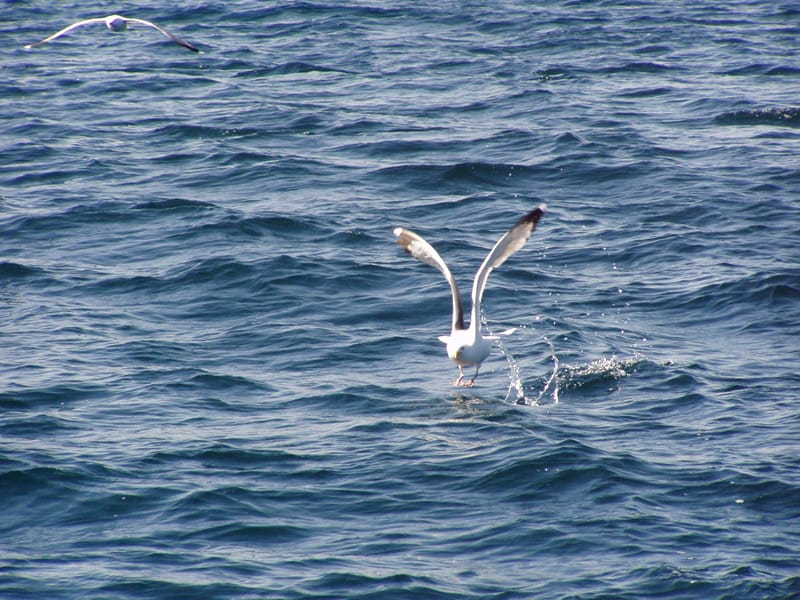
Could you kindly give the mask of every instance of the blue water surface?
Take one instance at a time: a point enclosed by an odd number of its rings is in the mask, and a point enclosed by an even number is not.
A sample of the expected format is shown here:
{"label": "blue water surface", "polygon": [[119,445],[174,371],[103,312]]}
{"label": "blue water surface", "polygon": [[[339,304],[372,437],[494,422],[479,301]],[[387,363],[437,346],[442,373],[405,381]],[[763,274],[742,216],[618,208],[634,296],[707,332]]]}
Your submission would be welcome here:
{"label": "blue water surface", "polygon": [[[791,598],[800,596],[800,69],[800,11],[793,2],[415,1],[150,2],[145,6],[37,1],[3,3],[0,56],[0,598],[409,598],[490,599]],[[484,299],[483,332],[516,331],[496,344],[473,389],[450,386],[457,373],[437,337],[450,331],[450,291],[443,277],[394,244],[393,227],[411,227],[441,250],[466,296],[475,270],[495,241],[522,215],[544,202],[548,209],[528,244],[492,274]],[[94,23],[34,49],[23,48],[78,20],[116,13],[154,21],[202,49],[197,55],[141,24],[116,34]]]}

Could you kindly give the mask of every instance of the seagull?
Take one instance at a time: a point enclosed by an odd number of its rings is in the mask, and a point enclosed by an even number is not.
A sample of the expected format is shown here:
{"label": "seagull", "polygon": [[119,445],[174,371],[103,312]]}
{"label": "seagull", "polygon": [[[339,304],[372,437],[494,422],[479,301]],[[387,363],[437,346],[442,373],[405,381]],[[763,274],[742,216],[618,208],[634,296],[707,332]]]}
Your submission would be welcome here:
{"label": "seagull", "polygon": [[58,38],[77,28],[87,25],[99,23],[104,23],[111,31],[118,32],[126,30],[129,23],[138,23],[152,27],[182,46],[194,52],[199,52],[199,49],[182,39],[168,31],[149,21],[136,18],[127,18],[117,15],[109,15],[111,16],[94,18],[79,21],[38,42],[26,45],[25,48],[30,49],[41,45]]}
{"label": "seagull", "polygon": [[[407,229],[397,227],[393,231],[398,243],[407,253],[421,261],[438,269],[446,278],[451,288],[452,296],[452,324],[450,336],[438,336],[439,340],[446,344],[448,356],[459,366],[459,377],[453,382],[454,386],[473,386],[482,362],[486,359],[490,351],[490,341],[498,339],[498,336],[482,336],[480,330],[480,307],[482,298],[489,276],[493,269],[501,265],[514,253],[524,246],[547,207],[543,204],[524,216],[507,232],[497,242],[487,256],[476,273],[472,289],[472,304],[469,328],[464,327],[464,313],[458,286],[447,265],[435,249],[419,235]],[[464,382],[464,366],[475,366],[475,374],[468,382]]]}

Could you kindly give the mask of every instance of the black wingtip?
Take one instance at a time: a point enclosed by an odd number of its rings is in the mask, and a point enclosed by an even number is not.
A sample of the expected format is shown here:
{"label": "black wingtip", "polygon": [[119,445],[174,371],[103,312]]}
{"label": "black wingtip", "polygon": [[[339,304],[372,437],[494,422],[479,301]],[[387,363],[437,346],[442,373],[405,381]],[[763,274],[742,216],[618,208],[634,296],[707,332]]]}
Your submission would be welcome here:
{"label": "black wingtip", "polygon": [[524,216],[517,222],[517,226],[524,223],[532,224],[534,228],[542,216],[543,216],[546,205],[542,204]]}

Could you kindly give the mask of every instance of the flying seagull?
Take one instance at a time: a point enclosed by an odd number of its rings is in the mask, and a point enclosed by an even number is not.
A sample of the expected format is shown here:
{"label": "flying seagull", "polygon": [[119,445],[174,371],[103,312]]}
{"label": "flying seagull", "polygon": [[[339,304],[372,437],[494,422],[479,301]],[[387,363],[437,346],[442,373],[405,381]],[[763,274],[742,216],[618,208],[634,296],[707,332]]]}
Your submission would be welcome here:
{"label": "flying seagull", "polygon": [[111,16],[94,18],[79,21],[38,42],[26,45],[25,48],[30,49],[39,46],[62,36],[77,28],[87,25],[99,23],[104,23],[112,31],[117,32],[126,30],[129,23],[138,23],[152,27],[182,46],[194,52],[199,52],[198,48],[159,26],[149,21],[136,18],[127,18],[117,15],[109,15]]}
{"label": "flying seagull", "polygon": [[[447,265],[435,249],[419,235],[407,229],[397,227],[393,231],[398,243],[407,253],[423,262],[436,268],[445,276],[451,288],[452,296],[452,321],[451,334],[447,336],[439,336],[439,340],[447,345],[448,356],[459,366],[459,377],[453,382],[454,386],[472,386],[478,374],[479,368],[490,352],[490,341],[497,339],[497,336],[482,336],[480,330],[480,307],[483,294],[491,271],[502,264],[525,244],[543,214],[546,205],[542,204],[519,220],[514,226],[499,239],[487,256],[476,273],[472,289],[472,304],[469,328],[464,327],[464,313],[458,286]],[[464,366],[475,366],[475,373],[469,381],[464,383]]]}

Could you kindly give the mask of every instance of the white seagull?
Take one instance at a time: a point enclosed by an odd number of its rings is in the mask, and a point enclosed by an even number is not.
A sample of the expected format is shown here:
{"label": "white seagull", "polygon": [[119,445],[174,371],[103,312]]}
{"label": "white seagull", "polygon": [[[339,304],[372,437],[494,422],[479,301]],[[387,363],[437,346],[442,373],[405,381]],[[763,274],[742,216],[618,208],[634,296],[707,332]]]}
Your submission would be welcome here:
{"label": "white seagull", "polygon": [[[490,352],[490,340],[498,339],[497,336],[482,336],[480,330],[480,307],[483,294],[491,271],[502,264],[525,244],[543,214],[546,205],[542,204],[519,220],[514,226],[499,239],[487,256],[476,273],[472,289],[472,304],[469,328],[465,328],[463,308],[457,284],[445,262],[434,248],[419,235],[407,229],[397,227],[393,231],[398,243],[407,253],[423,262],[436,268],[445,276],[451,288],[452,294],[452,327],[450,336],[439,336],[439,340],[447,345],[448,356],[459,366],[459,377],[453,382],[454,386],[464,385],[472,387],[478,374],[479,368]],[[475,366],[475,373],[469,381],[464,383],[464,366]]]}
{"label": "white seagull", "polygon": [[199,49],[182,39],[168,31],[149,21],[136,18],[127,18],[117,15],[109,15],[111,16],[94,18],[79,21],[38,42],[26,45],[25,48],[30,49],[39,46],[62,36],[77,28],[87,25],[99,23],[104,23],[112,31],[117,32],[126,30],[129,23],[137,23],[151,27],[155,29],[182,46],[194,52],[199,52]]}

